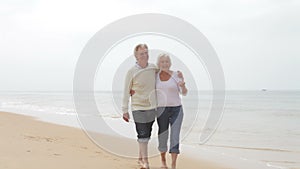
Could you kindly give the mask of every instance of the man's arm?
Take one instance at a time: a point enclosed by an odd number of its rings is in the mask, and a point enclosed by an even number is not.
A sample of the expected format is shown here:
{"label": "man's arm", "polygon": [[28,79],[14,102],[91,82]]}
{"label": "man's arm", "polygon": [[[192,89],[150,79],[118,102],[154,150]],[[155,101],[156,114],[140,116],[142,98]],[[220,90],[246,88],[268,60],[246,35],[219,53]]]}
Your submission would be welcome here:
{"label": "man's arm", "polygon": [[130,95],[130,91],[132,87],[132,74],[130,70],[129,70],[126,75],[124,84],[124,88],[122,104],[123,119],[127,122],[129,121],[128,105],[129,103]]}

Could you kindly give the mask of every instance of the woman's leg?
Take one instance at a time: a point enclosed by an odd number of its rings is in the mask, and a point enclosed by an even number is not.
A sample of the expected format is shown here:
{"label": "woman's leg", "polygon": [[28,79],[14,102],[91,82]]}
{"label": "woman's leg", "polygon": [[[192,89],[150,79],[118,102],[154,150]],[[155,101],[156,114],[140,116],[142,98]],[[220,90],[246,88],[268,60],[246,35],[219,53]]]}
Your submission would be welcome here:
{"label": "woman's leg", "polygon": [[159,108],[158,112],[159,111],[157,119],[158,127],[159,127],[158,132],[158,136],[159,146],[158,148],[160,152],[167,152],[167,144],[169,132],[169,119],[168,112],[168,108]]}
{"label": "woman's leg", "polygon": [[161,153],[161,156],[162,168],[166,168],[167,167],[166,160],[166,153],[168,148],[167,146],[169,131],[169,123],[168,108],[166,108],[160,107],[162,108],[158,108],[158,114],[157,121],[159,129],[158,130],[158,134],[159,146],[158,148]]}
{"label": "woman's leg", "polygon": [[176,165],[177,159],[178,154],[176,153],[171,153],[172,162],[171,167],[172,165],[172,169],[176,169]]}
{"label": "woman's leg", "polygon": [[183,114],[182,107],[180,106],[178,107],[176,107],[172,108],[172,115],[170,119],[171,127],[170,145],[170,151],[172,159],[172,169],[175,169],[176,167],[177,157],[180,152],[179,150],[180,138],[180,132],[183,118]]}
{"label": "woman's leg", "polygon": [[166,157],[166,152],[162,152],[161,155],[161,160],[162,164],[161,168],[167,168]]}

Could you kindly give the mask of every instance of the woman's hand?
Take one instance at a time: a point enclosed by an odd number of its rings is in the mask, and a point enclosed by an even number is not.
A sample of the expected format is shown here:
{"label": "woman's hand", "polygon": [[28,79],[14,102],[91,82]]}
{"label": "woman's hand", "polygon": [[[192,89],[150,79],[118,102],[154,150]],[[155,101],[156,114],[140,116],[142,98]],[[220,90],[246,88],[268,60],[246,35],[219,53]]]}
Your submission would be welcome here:
{"label": "woman's hand", "polygon": [[187,91],[188,91],[185,85],[185,82],[184,81],[180,81],[179,80],[178,85],[181,89],[181,93],[184,97],[185,96],[187,95]]}
{"label": "woman's hand", "polygon": [[181,88],[185,87],[185,82],[183,81],[179,81],[178,84]]}
{"label": "woman's hand", "polygon": [[182,79],[183,82],[184,78],[183,75],[181,71],[177,71],[178,75],[178,77]]}

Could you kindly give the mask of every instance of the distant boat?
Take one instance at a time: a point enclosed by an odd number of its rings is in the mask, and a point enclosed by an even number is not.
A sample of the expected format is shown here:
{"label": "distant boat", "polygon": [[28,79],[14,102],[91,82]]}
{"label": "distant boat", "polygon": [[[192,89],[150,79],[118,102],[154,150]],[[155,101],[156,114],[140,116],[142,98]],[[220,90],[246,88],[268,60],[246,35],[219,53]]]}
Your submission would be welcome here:
{"label": "distant boat", "polygon": [[267,91],[267,89],[261,89],[261,91]]}

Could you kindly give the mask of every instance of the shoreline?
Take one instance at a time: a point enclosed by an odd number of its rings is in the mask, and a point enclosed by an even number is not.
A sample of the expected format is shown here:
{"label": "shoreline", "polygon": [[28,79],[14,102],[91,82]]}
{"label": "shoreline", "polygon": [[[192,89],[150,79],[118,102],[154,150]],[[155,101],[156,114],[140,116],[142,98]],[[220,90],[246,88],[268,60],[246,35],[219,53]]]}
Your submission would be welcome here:
{"label": "shoreline", "polygon": [[[74,169],[79,168],[112,168],[135,169],[139,168],[136,159],[117,156],[102,149],[90,140],[84,131],[78,128],[45,122],[33,117],[10,112],[4,112],[0,111],[0,132],[2,133],[2,137],[0,145],[1,150],[0,161],[0,168],[5,168],[9,169],[14,168],[29,168],[33,169],[38,168],[51,168],[56,167],[65,169],[70,168]],[[191,158],[189,155],[184,154],[179,156],[178,161],[178,169],[182,169],[186,168],[193,169],[203,168],[208,169],[224,169],[229,167],[224,167],[215,162]],[[158,156],[149,158],[151,169],[160,169],[160,161]],[[97,136],[105,142],[106,140],[110,143],[115,139],[120,139],[97,133]],[[134,149],[137,145],[132,143],[125,146],[130,149]],[[119,148],[122,148],[127,151],[123,145],[114,145]],[[126,138],[121,140],[126,142]],[[170,163],[170,159],[168,159],[168,163]]]}
{"label": "shoreline", "polygon": [[[222,119],[222,123],[213,136],[206,144],[199,144],[198,140],[201,133],[201,126],[195,126],[191,132],[186,135],[182,134],[181,149],[181,155],[185,155],[198,160],[198,159],[222,166],[225,166],[236,169],[244,168],[291,169],[300,169],[299,156],[299,144],[297,140],[299,137],[299,125],[296,117],[299,117],[299,107],[296,103],[299,98],[298,94],[289,93],[285,93],[278,95],[279,93],[270,92],[266,98],[256,97],[261,94],[257,92],[244,92],[240,93],[231,93],[228,97],[230,102],[239,99],[246,107],[242,109],[233,102],[228,103],[233,109],[228,111]],[[106,134],[116,137],[121,137],[122,142],[128,139],[136,142],[136,135],[133,121],[130,123],[125,123],[112,107],[106,100],[110,98],[109,94],[98,94],[99,100],[105,99],[98,104],[101,111],[99,115],[86,113],[80,116],[74,108],[71,93],[9,93],[2,94],[0,106],[1,108],[0,112],[10,112],[31,117],[38,121],[80,129],[88,133],[95,131],[101,135]],[[155,145],[157,141],[157,125],[154,125],[151,142]],[[289,107],[286,103],[277,105],[272,104],[279,99],[284,102],[288,101]],[[157,155],[157,146],[151,149],[152,153],[150,156]],[[267,105],[268,110],[272,110],[273,114],[269,111],[263,111],[261,105]],[[254,99],[252,104],[248,106],[247,99]],[[203,125],[203,119],[199,120],[198,125]],[[108,124],[109,130],[104,126],[97,124]],[[259,166],[250,168],[248,164]],[[93,118],[102,118],[100,122]],[[92,121],[97,126],[90,125]],[[131,152],[136,157],[135,150]],[[205,96],[204,101],[209,100]],[[189,122],[188,118],[185,122]],[[85,117],[90,118],[85,120]],[[243,121],[247,122],[246,125]]]}

